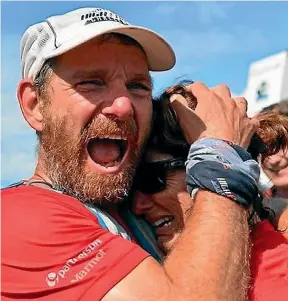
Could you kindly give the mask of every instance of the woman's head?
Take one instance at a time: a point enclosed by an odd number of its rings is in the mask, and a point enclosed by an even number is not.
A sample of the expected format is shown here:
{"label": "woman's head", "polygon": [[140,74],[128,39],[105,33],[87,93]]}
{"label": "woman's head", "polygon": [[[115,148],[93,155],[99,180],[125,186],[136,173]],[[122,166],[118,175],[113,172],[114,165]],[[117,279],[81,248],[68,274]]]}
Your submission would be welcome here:
{"label": "woman's head", "polygon": [[272,156],[266,158],[263,163],[262,167],[264,171],[267,175],[272,180],[278,191],[286,191],[286,195],[282,196],[288,197],[287,193],[288,189],[288,150],[280,150],[278,153]]}
{"label": "woman's head", "polygon": [[172,107],[170,101],[170,96],[174,94],[180,94],[187,99],[188,104],[191,109],[195,109],[197,102],[195,98],[191,93],[186,90],[185,85],[193,82],[190,81],[184,81],[179,84],[169,88],[160,95],[160,97],[154,99],[153,104],[153,122],[152,131],[149,139],[147,145],[147,149],[154,149],[165,153],[169,153],[176,157],[181,156],[186,158],[187,156],[190,145],[186,142],[185,136],[178,122],[178,118],[176,113]]}
{"label": "woman's head", "polygon": [[187,214],[192,206],[192,201],[186,189],[185,178],[185,163],[188,153],[190,145],[186,142],[184,134],[179,126],[176,113],[171,107],[169,99],[172,94],[179,93],[187,99],[190,107],[194,109],[196,106],[196,99],[185,89],[185,85],[192,82],[185,81],[168,89],[158,98],[153,101],[153,125],[151,134],[147,144],[143,160],[136,175],[135,186],[136,192],[134,198],[134,210],[135,214],[144,216],[151,224],[156,232],[158,244],[164,252],[168,252],[184,227]]}
{"label": "woman's head", "polygon": [[[280,193],[283,197],[288,197],[288,150],[287,139],[284,134],[285,132],[285,126],[287,133],[288,113],[288,101],[286,100],[268,107],[264,108],[263,111],[270,116],[271,123],[273,122],[270,127],[270,131],[278,132],[282,132],[282,135],[278,138],[278,143],[286,144],[286,148],[281,149],[277,152],[270,156],[266,156],[263,160],[262,166],[265,173],[272,179],[274,184],[277,188]],[[281,120],[273,120],[275,118],[281,118]],[[283,118],[286,121],[283,124]]]}
{"label": "woman's head", "polygon": [[151,149],[146,152],[144,160],[140,166],[136,177],[135,184],[136,192],[134,196],[134,213],[137,215],[142,215],[153,227],[157,236],[157,241],[161,249],[165,252],[169,251],[185,225],[186,217],[192,205],[192,201],[186,189],[185,178],[185,157],[174,157],[168,153],[164,153]]}

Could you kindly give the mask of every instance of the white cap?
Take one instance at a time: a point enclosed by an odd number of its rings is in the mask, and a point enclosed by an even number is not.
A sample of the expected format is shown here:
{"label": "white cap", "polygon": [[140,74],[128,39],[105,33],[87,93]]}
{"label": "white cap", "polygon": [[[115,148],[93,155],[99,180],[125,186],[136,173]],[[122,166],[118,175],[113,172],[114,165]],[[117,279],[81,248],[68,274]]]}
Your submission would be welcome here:
{"label": "white cap", "polygon": [[175,63],[175,54],[172,48],[161,36],[154,32],[145,28],[131,25],[121,17],[108,10],[100,8],[81,8],[62,15],[52,16],[43,22],[30,26],[23,35],[20,44],[22,75],[23,78],[28,77],[34,80],[47,59],[55,57],[64,53],[98,36],[108,33],[120,33],[129,36],[138,42],[142,47],[146,54],[149,65],[149,70],[154,71],[163,71],[171,69]]}

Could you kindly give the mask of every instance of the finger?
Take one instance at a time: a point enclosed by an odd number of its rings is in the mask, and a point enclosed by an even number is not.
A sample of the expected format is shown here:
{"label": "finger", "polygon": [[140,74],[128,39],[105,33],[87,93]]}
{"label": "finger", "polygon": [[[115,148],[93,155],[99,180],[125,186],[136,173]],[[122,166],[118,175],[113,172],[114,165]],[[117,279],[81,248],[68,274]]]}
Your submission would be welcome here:
{"label": "finger", "polygon": [[192,94],[197,100],[197,102],[209,102],[210,98],[211,91],[209,90],[207,86],[200,82],[195,82],[191,84],[186,86],[186,90]]}
{"label": "finger", "polygon": [[242,116],[245,116],[247,112],[248,107],[248,103],[246,99],[243,97],[238,97],[234,98],[234,100]]}
{"label": "finger", "polygon": [[178,94],[173,94],[169,97],[171,98],[169,99],[171,104],[175,103],[173,104],[177,103],[176,102],[188,107],[188,103],[186,99],[186,97],[185,99],[182,95]]}
{"label": "finger", "polygon": [[257,116],[256,116],[252,118],[248,118],[250,119],[250,123],[253,128],[255,131],[258,130],[259,126],[260,128],[260,122],[257,118]]}
{"label": "finger", "polygon": [[210,90],[214,92],[216,94],[223,99],[231,99],[231,94],[230,90],[227,85],[222,84],[211,88]]}
{"label": "finger", "polygon": [[181,95],[177,94],[173,94],[170,98],[171,105],[177,115],[177,119],[188,143],[191,144],[197,140],[202,133],[204,130],[205,132],[206,127],[202,120],[195,114],[193,110],[188,107],[187,100]]}
{"label": "finger", "polygon": [[260,125],[260,123],[257,119],[253,118],[250,118],[246,117],[242,122],[245,129],[245,135],[243,135],[241,141],[239,145],[246,149],[247,149],[250,144],[252,136],[256,132]]}

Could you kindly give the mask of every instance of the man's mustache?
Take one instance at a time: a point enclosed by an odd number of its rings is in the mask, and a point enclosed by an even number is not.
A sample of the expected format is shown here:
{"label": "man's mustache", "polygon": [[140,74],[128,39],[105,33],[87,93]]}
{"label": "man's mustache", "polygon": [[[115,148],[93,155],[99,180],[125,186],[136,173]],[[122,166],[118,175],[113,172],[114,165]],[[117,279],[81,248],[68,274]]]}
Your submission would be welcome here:
{"label": "man's mustache", "polygon": [[115,136],[120,137],[131,140],[135,140],[137,137],[137,126],[135,120],[131,117],[124,121],[120,121],[120,120],[103,117],[96,117],[91,120],[86,126],[83,131],[81,135],[83,139],[88,141],[91,137],[96,138],[100,138],[107,137],[107,138]]}

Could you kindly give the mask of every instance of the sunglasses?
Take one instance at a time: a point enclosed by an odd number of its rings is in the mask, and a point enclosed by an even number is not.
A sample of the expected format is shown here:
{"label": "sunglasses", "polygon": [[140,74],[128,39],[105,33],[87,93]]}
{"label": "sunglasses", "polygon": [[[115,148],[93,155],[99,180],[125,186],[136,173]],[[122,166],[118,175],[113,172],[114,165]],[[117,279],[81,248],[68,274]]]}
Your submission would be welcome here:
{"label": "sunglasses", "polygon": [[135,177],[134,186],[135,189],[147,194],[152,194],[163,191],[166,187],[167,183],[167,172],[173,170],[181,169],[185,168],[185,159],[181,158],[171,158],[169,159],[165,159],[160,161],[156,161],[147,163],[142,163],[139,167]]}

